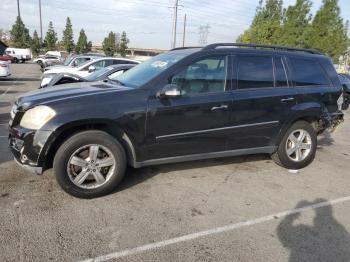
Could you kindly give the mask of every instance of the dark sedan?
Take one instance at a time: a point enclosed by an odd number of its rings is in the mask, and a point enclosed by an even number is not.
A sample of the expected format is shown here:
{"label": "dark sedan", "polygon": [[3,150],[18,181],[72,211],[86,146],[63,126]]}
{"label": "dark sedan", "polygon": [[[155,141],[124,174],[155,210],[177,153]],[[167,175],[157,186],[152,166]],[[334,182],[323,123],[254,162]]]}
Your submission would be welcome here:
{"label": "dark sedan", "polygon": [[135,66],[135,64],[118,64],[116,65],[112,65],[98,70],[86,77],[82,77],[76,74],[68,73],[52,74],[51,78],[49,74],[43,79],[39,88],[44,88],[64,84],[82,82],[90,82],[103,80],[108,79],[112,80],[116,77]]}

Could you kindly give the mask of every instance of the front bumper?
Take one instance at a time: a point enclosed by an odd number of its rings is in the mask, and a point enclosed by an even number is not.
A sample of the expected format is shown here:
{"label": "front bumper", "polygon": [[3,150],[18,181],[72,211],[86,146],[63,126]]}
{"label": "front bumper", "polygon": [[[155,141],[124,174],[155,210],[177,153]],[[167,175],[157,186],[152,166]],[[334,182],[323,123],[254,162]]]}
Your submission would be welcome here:
{"label": "front bumper", "polygon": [[47,152],[46,148],[48,139],[52,133],[52,131],[28,130],[29,129],[9,127],[9,136],[8,140],[10,149],[14,157],[16,162],[25,169],[37,174],[42,174],[45,168],[46,164]]}

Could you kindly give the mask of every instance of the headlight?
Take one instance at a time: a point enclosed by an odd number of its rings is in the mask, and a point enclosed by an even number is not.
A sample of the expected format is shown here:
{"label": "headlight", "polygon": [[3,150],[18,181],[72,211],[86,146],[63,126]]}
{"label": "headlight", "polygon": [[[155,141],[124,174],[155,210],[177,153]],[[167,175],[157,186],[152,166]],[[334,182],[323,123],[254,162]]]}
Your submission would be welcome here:
{"label": "headlight", "polygon": [[43,106],[38,106],[28,110],[25,113],[21,120],[20,125],[25,128],[32,129],[36,130],[41,128],[44,125],[51,119],[56,115],[56,112],[48,106],[45,106],[41,105]]}
{"label": "headlight", "polygon": [[52,79],[54,77],[44,77],[41,82],[41,87],[44,87],[48,85]]}

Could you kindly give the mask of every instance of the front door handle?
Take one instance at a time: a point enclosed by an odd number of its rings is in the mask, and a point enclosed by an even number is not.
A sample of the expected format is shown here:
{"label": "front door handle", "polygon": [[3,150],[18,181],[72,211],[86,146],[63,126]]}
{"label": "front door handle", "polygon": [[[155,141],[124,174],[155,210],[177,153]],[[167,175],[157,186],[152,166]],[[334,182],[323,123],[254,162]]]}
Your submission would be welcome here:
{"label": "front door handle", "polygon": [[285,98],[281,99],[282,104],[283,103],[287,102],[292,101],[296,98],[292,97],[288,97],[290,98]]}
{"label": "front door handle", "polygon": [[228,107],[228,105],[222,105],[218,106],[215,106],[211,108],[211,111],[220,110],[229,108]]}

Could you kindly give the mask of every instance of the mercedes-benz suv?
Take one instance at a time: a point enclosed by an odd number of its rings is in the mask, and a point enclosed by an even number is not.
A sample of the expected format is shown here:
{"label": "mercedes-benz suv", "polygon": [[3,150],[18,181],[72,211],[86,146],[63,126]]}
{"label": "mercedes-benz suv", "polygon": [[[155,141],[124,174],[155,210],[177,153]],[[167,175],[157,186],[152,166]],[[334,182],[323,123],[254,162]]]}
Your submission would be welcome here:
{"label": "mercedes-benz suv", "polygon": [[318,135],[328,128],[333,128],[343,120],[343,114],[341,110],[342,87],[336,72],[329,57],[313,50],[246,44],[213,44],[202,48],[180,48],[154,57],[110,81],[69,85],[32,92],[18,98],[11,112],[9,143],[16,160],[19,164],[39,173],[52,167],[58,182],[65,191],[77,197],[90,198],[104,195],[114,190],[124,176],[127,164],[135,168],[167,163],[259,153],[270,154],[277,164],[290,169],[300,169],[311,163],[315,157]]}

